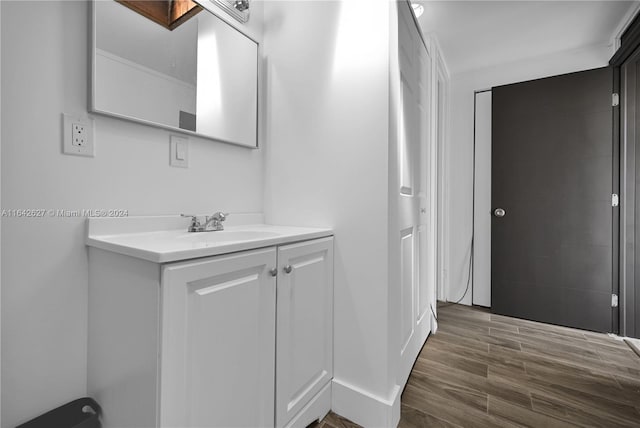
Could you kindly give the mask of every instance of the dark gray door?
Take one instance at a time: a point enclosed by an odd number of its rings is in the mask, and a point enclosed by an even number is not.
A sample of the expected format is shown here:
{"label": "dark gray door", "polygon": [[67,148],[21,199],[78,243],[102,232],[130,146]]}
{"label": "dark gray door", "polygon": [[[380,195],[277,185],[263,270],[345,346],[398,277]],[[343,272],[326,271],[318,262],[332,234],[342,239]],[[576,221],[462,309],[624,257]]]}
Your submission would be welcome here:
{"label": "dark gray door", "polygon": [[493,88],[492,115],[492,205],[494,210],[503,208],[504,216],[492,216],[492,311],[500,314],[589,330],[608,332],[612,329],[612,162],[612,95],[613,73],[611,67],[593,70]]}

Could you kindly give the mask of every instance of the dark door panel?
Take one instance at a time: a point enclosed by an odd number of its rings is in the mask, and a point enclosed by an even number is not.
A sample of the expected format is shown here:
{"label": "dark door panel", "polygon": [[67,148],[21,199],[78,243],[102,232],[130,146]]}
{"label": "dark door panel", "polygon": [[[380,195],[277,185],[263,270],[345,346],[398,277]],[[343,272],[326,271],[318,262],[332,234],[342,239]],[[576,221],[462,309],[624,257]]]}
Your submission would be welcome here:
{"label": "dark door panel", "polygon": [[606,332],[611,331],[612,255],[612,212],[611,201],[613,168],[611,95],[613,74],[611,67],[492,88],[492,206],[506,210],[506,215],[492,218],[492,311],[501,314],[584,329]]}

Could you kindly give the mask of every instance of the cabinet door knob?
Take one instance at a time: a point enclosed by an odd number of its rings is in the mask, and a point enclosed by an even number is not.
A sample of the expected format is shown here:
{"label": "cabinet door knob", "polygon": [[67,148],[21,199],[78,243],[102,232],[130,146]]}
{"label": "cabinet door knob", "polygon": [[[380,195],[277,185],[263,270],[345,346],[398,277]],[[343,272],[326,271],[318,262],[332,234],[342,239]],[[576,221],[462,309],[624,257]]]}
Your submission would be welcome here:
{"label": "cabinet door knob", "polygon": [[272,269],[271,268],[269,272],[272,277],[276,277],[277,275],[277,269],[275,268]]}
{"label": "cabinet door knob", "polygon": [[291,273],[292,269],[293,269],[291,265],[288,265],[283,268],[284,272],[288,274]]}

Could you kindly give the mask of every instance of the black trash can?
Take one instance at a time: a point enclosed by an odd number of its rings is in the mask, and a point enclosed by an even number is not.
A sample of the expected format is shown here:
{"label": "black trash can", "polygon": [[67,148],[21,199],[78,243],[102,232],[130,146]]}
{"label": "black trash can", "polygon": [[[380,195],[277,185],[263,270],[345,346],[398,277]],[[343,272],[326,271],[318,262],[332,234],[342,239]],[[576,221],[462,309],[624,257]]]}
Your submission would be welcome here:
{"label": "black trash can", "polygon": [[101,409],[97,402],[91,398],[86,397],[75,400],[46,413],[18,426],[17,428],[101,428],[101,423],[99,418],[101,413]]}

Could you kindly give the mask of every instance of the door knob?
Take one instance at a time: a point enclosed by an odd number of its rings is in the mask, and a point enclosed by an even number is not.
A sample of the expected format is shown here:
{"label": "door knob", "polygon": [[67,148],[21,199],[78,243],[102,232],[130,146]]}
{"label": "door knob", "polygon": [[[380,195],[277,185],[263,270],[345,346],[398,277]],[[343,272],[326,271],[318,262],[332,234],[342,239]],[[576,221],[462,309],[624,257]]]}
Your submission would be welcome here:
{"label": "door knob", "polygon": [[269,272],[272,277],[278,276],[277,275],[277,269],[275,268],[272,269],[271,268]]}
{"label": "door knob", "polygon": [[494,211],[494,215],[497,217],[504,217],[506,213],[504,209],[500,208],[496,208]]}
{"label": "door knob", "polygon": [[283,268],[284,272],[288,274],[291,273],[292,269],[292,266],[290,265],[288,265]]}

